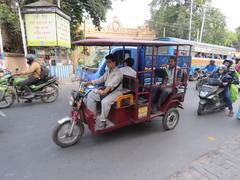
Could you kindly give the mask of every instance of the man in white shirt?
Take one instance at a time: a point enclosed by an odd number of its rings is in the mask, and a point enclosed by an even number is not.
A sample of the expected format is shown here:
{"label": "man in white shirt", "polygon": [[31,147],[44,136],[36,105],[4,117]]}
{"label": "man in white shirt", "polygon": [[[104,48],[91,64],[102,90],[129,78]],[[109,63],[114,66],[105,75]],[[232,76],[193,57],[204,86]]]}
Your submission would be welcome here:
{"label": "man in white shirt", "polygon": [[93,85],[105,83],[105,88],[102,90],[92,91],[88,94],[87,99],[87,106],[92,112],[96,117],[97,113],[96,108],[97,102],[101,101],[101,114],[99,118],[100,119],[100,123],[98,127],[99,128],[105,128],[107,125],[107,119],[109,112],[111,108],[111,105],[115,103],[118,96],[122,94],[122,83],[123,75],[117,66],[117,62],[113,55],[111,54],[110,54],[105,57],[106,58],[106,62],[108,69],[99,79],[87,82],[88,85],[92,84]]}
{"label": "man in white shirt", "polygon": [[136,77],[136,72],[132,67],[134,64],[134,59],[132,58],[126,58],[128,59],[124,60],[124,67],[120,68],[120,70],[123,74],[124,75],[130,76],[132,77]]}

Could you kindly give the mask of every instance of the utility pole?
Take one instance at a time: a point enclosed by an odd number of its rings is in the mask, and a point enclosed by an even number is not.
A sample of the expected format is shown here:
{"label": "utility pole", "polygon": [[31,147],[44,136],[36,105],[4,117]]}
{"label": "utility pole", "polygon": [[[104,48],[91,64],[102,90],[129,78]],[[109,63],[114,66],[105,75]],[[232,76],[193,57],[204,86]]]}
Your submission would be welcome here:
{"label": "utility pole", "polygon": [[2,59],[2,65],[4,69],[5,67],[4,60],[4,56],[3,43],[2,37],[1,26],[1,21],[0,23],[0,47],[1,55],[0,59]]}
{"label": "utility pole", "polygon": [[201,28],[200,35],[199,42],[202,42],[202,37],[204,26],[206,13],[206,9],[207,7],[205,3],[203,11],[203,16]]}
{"label": "utility pole", "polygon": [[197,42],[199,42],[199,29],[197,29]]}
{"label": "utility pole", "polygon": [[191,36],[192,22],[192,16],[193,4],[193,0],[191,0],[190,14],[190,18],[189,27],[189,42],[191,40]]}
{"label": "utility pole", "polygon": [[163,33],[163,34],[164,39],[166,35],[166,31],[164,26]]}
{"label": "utility pole", "polygon": [[22,36],[22,40],[24,52],[24,55],[27,56],[27,50],[26,39],[25,30],[22,17],[21,12],[20,6],[18,2],[16,2],[16,6],[18,10],[19,19],[20,23],[20,27]]}
{"label": "utility pole", "polygon": [[57,2],[58,8],[61,8],[61,0],[57,0]]}

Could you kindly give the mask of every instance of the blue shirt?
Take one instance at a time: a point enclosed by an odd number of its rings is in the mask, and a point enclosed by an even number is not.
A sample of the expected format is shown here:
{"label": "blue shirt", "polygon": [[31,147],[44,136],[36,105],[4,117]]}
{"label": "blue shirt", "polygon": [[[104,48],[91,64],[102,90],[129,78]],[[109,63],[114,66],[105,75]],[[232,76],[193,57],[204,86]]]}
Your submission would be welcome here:
{"label": "blue shirt", "polygon": [[211,64],[207,65],[204,69],[208,70],[207,71],[207,73],[211,73],[215,71],[216,71],[217,66],[214,64]]}

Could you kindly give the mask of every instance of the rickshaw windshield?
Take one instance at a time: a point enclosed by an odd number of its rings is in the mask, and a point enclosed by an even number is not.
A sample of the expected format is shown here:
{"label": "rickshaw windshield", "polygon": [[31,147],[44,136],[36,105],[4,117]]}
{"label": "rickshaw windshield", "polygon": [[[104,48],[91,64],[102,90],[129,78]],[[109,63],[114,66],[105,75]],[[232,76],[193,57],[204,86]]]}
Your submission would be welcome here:
{"label": "rickshaw windshield", "polygon": [[84,65],[91,68],[98,68],[99,65],[102,59],[108,54],[108,50],[104,48],[100,48],[102,49],[95,49],[89,56],[85,58],[85,62]]}

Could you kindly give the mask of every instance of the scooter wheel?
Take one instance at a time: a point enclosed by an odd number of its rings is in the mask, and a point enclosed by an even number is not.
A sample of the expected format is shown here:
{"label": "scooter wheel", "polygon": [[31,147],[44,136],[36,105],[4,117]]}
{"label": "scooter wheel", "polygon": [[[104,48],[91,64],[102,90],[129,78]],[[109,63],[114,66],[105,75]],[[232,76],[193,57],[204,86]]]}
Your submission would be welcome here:
{"label": "scooter wheel", "polygon": [[197,115],[199,115],[199,116],[203,114],[204,109],[204,105],[200,104],[198,106]]}
{"label": "scooter wheel", "polygon": [[170,130],[175,128],[179,120],[179,113],[177,109],[175,108],[170,108],[170,110],[169,108],[163,118],[162,123],[164,129],[166,130]]}
{"label": "scooter wheel", "polygon": [[53,131],[52,138],[56,145],[57,145],[63,148],[71,146],[75,144],[79,141],[82,136],[84,132],[84,128],[83,124],[79,122],[73,125],[73,129],[71,135],[69,135],[69,132],[72,126],[72,122],[69,118],[69,120],[64,122],[65,123],[59,124],[57,125]]}

